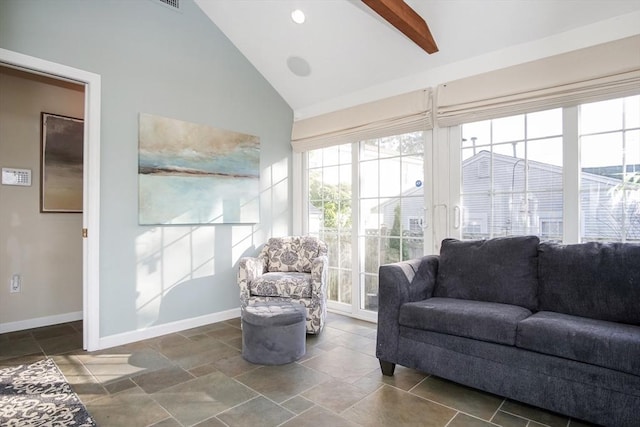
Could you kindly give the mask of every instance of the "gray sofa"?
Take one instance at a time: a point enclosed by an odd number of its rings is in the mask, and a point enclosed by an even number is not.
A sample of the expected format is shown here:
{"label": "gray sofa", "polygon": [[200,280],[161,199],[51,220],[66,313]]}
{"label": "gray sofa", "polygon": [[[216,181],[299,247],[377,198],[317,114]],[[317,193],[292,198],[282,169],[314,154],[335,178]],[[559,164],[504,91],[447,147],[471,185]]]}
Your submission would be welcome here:
{"label": "gray sofa", "polygon": [[597,424],[619,427],[640,426],[640,244],[590,243],[567,245],[540,242],[534,235],[474,241],[443,240],[440,254],[383,266],[379,270],[379,304],[376,354],[384,375],[393,375],[396,363],[479,389]]}

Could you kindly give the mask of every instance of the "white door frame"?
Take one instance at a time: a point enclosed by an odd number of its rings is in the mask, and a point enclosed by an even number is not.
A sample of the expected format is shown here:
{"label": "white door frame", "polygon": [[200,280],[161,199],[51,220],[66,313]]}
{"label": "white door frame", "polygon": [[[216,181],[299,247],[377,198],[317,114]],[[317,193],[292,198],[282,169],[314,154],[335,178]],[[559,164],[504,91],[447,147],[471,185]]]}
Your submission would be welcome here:
{"label": "white door frame", "polygon": [[84,138],[83,211],[82,220],[84,229],[88,230],[88,235],[83,240],[83,348],[90,351],[99,349],[99,277],[100,185],[100,128],[101,106],[101,76],[97,74],[0,48],[0,64],[32,73],[45,75],[54,78],[84,84],[85,88],[84,121]]}

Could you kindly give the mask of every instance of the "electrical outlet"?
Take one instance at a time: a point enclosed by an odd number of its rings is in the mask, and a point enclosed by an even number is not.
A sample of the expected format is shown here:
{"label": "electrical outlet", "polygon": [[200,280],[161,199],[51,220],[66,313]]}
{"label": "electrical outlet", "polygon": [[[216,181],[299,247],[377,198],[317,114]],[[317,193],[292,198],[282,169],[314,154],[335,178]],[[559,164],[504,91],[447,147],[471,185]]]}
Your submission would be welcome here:
{"label": "electrical outlet", "polygon": [[10,282],[10,293],[17,293],[21,292],[21,276],[18,274],[14,274],[11,279]]}

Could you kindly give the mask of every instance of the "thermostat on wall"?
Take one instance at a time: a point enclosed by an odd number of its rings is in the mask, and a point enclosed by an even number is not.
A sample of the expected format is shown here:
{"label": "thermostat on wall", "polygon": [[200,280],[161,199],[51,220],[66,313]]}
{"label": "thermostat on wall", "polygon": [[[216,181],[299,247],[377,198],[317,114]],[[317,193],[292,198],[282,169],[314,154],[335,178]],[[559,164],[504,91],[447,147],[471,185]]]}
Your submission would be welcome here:
{"label": "thermostat on wall", "polygon": [[2,185],[31,186],[31,169],[2,168]]}

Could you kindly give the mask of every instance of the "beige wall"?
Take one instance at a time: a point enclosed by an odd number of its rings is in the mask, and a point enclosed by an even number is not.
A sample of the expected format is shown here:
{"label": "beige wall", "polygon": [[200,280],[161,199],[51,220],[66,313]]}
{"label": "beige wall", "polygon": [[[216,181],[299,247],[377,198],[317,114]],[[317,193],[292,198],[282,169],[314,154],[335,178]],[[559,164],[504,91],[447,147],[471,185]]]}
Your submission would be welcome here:
{"label": "beige wall", "polygon": [[[0,330],[15,330],[17,326],[33,323],[37,319],[42,323],[82,312],[82,245],[81,236],[82,214],[40,213],[39,197],[40,181],[40,115],[43,111],[82,119],[84,111],[84,87],[0,67],[0,167],[32,169],[32,185],[28,187],[0,185]],[[12,275],[17,273],[22,276],[22,292],[10,293],[10,282]]]}

